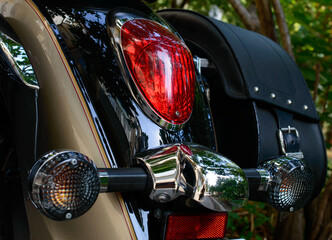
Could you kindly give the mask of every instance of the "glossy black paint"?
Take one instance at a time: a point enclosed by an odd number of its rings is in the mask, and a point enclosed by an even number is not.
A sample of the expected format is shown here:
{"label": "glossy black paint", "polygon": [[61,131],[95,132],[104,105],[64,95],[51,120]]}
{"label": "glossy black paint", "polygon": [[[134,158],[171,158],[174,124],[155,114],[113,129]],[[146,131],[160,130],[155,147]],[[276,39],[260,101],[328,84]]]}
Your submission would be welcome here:
{"label": "glossy black paint", "polygon": [[[151,148],[166,144],[180,142],[195,142],[209,147],[215,149],[214,136],[209,109],[204,97],[204,89],[198,80],[196,92],[196,100],[194,110],[190,120],[186,123],[182,130],[176,131],[171,131],[158,126],[149,119],[143,112],[126,85],[119,69],[118,63],[108,37],[105,24],[105,20],[108,10],[92,10],[68,8],[50,8],[47,10],[57,24],[59,32],[66,45],[73,63],[72,67],[77,69],[79,76],[87,90],[89,96],[97,112],[113,150],[116,154],[117,163],[121,166],[130,164],[129,159],[136,154]],[[60,24],[59,19],[62,19]]]}
{"label": "glossy black paint", "polygon": [[[152,148],[171,143],[188,142],[194,142],[208,147],[212,149],[216,149],[214,129],[212,122],[212,118],[207,100],[205,91],[201,77],[197,75],[194,110],[190,119],[181,130],[173,131],[162,128],[153,122],[143,111],[140,105],[135,99],[125,82],[119,67],[119,62],[106,31],[106,18],[109,11],[119,7],[124,7],[128,9],[134,9],[154,19],[159,18],[145,5],[139,1],[100,1],[93,3],[70,1],[72,5],[65,2],[45,1],[38,4],[41,10],[50,23],[69,62],[86,100],[97,113],[95,121],[103,134],[105,133],[105,146],[111,146],[108,150],[116,161],[115,166],[123,167],[132,165],[131,160],[133,156]],[[138,239],[159,239],[163,212],[189,209],[184,204],[185,199],[179,199],[174,202],[161,206],[149,200],[143,192],[141,196],[123,195],[132,222]]]}

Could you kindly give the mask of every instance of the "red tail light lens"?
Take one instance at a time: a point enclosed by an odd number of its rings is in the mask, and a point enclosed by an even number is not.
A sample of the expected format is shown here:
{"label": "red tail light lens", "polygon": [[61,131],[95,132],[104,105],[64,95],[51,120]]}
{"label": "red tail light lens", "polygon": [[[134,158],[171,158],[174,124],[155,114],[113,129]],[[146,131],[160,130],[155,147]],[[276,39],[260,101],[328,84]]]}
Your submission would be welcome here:
{"label": "red tail light lens", "polygon": [[191,215],[184,215],[174,214],[168,216],[166,229],[166,233],[165,240],[200,239],[217,239],[224,238],[226,231],[228,217],[228,213],[209,213],[211,214]]}
{"label": "red tail light lens", "polygon": [[125,22],[121,28],[121,43],[125,59],[131,74],[138,88],[150,106],[160,117],[168,122],[175,124],[181,124],[185,122],[189,119],[193,108],[195,88],[195,72],[193,60],[191,53],[182,40],[181,40],[167,28],[155,22],[145,19],[134,19]]}

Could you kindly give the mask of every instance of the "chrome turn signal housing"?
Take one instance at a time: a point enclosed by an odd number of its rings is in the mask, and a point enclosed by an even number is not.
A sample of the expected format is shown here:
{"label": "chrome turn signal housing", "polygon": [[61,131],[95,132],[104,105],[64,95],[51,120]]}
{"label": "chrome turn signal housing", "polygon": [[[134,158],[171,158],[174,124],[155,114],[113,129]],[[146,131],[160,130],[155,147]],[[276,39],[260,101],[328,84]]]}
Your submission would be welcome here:
{"label": "chrome turn signal housing", "polygon": [[69,220],[79,217],[91,208],[100,193],[111,192],[142,192],[149,195],[151,199],[161,204],[172,201],[181,196],[187,198],[186,205],[191,206],[200,205],[211,210],[219,212],[231,211],[243,206],[248,201],[249,191],[246,176],[242,169],[230,160],[223,156],[205,147],[195,144],[179,144],[179,143],[148,150],[135,157],[138,166],[130,168],[97,168],[89,158],[81,153],[69,151],[53,151],[45,155],[34,164],[29,175],[29,189],[30,197],[33,203],[41,213],[54,220]]}
{"label": "chrome turn signal housing", "polygon": [[291,157],[282,157],[265,162],[256,169],[259,170],[261,174],[263,170],[269,173],[264,175],[269,177],[263,181],[266,183],[260,194],[265,200],[278,210],[291,212],[301,208],[310,200],[313,190],[313,184],[314,186],[312,171],[305,163],[305,162],[299,159]]}
{"label": "chrome turn signal housing", "polygon": [[82,154],[76,152],[62,151],[58,152],[52,151],[36,162],[29,174],[30,196],[36,207],[45,215],[55,220],[68,220],[80,216],[90,209],[96,200],[99,193],[99,188],[100,184],[98,170],[91,160]]}
{"label": "chrome turn signal housing", "polygon": [[232,211],[245,205],[249,196],[249,189],[247,180],[245,174],[240,167],[230,160],[223,156],[201,145],[191,143],[189,144],[175,144],[161,147],[149,151],[136,159],[145,166],[151,177],[153,186],[150,194],[150,198],[155,201],[161,203],[169,202],[180,196],[186,196],[193,202],[197,203],[208,209],[219,212]]}

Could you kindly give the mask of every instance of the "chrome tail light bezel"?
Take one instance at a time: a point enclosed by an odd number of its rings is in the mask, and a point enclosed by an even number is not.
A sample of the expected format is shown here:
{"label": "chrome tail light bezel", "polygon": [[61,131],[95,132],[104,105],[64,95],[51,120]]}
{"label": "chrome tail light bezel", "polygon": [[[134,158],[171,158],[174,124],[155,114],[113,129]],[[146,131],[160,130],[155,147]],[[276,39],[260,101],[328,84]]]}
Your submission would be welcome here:
{"label": "chrome tail light bezel", "polygon": [[[167,120],[160,115],[151,105],[146,99],[140,89],[135,82],[134,77],[129,68],[124,52],[121,39],[121,29],[123,25],[132,20],[137,20],[141,19],[145,20],[150,21],[160,26],[168,31],[181,41],[181,45],[185,46],[185,44],[181,37],[176,31],[157,15],[152,13],[149,16],[138,11],[131,9],[124,9],[120,8],[114,10],[109,13],[106,21],[108,34],[110,38],[110,41],[113,46],[115,50],[120,69],[124,78],[124,80],[130,91],[132,95],[138,104],[149,118],[160,127],[170,130],[177,130],[181,129],[188,120],[191,114],[185,122],[177,124],[177,123]],[[196,73],[194,62],[192,59],[193,69],[195,71],[194,78]],[[193,89],[193,94],[195,94],[195,86]],[[181,114],[180,112],[176,112],[176,115]],[[180,67],[184,69],[184,66]],[[189,47],[188,50],[190,52]]]}

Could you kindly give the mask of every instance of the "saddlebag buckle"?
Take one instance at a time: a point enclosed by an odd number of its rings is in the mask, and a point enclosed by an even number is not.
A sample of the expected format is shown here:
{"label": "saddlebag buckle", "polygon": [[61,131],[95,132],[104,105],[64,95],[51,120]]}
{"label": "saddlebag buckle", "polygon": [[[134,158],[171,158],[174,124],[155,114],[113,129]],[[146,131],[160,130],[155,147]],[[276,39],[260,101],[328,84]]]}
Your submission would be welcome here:
{"label": "saddlebag buckle", "polygon": [[278,132],[279,142],[280,144],[281,152],[288,157],[294,157],[299,159],[303,159],[305,157],[300,149],[300,138],[298,130],[296,128],[288,126],[288,128],[280,128]]}

